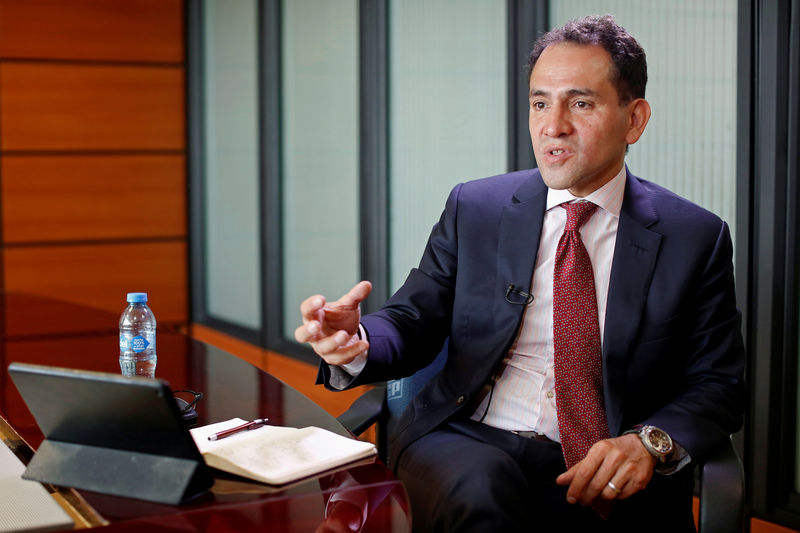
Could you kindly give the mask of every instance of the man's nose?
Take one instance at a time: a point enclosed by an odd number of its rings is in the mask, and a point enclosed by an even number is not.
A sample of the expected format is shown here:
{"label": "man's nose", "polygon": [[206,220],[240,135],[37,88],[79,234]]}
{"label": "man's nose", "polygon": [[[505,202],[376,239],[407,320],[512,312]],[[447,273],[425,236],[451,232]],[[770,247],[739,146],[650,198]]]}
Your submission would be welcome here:
{"label": "man's nose", "polygon": [[568,111],[563,105],[554,105],[546,115],[543,133],[549,137],[559,137],[563,135],[569,135],[572,131],[572,125],[569,119]]}

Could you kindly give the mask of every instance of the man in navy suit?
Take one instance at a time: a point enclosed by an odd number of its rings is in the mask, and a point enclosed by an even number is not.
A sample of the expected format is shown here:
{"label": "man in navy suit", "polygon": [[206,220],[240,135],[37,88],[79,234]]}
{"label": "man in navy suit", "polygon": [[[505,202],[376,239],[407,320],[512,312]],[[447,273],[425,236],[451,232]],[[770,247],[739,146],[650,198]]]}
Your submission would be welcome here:
{"label": "man in navy suit", "polygon": [[[393,432],[390,464],[407,486],[417,531],[691,531],[692,464],[742,425],[744,352],[734,292],[731,241],[727,225],[713,214],[627,171],[625,153],[642,135],[652,112],[644,96],[647,77],[645,54],[635,39],[609,17],[586,17],[541,36],[531,54],[529,127],[538,168],[461,184],[452,191],[419,265],[380,311],[361,318],[357,305],[370,293],[370,283],[362,282],[334,303],[315,295],[300,304],[304,323],[295,332],[296,340],[310,343],[322,358],[319,380],[334,390],[406,376],[431,363],[448,338],[448,358],[443,370],[426,385],[404,413]],[[567,468],[562,450],[553,372],[554,256],[566,222],[566,203],[590,202],[598,206],[579,231],[592,265],[602,353],[601,401],[607,438],[597,440],[580,461]]]}

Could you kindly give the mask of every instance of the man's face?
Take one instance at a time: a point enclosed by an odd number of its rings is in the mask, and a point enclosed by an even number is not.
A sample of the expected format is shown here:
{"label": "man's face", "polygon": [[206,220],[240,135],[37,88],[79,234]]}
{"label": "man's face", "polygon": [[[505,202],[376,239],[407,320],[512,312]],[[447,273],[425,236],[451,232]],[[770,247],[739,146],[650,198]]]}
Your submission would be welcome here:
{"label": "man's face", "polygon": [[543,179],[547,186],[554,189],[567,189],[575,196],[584,197],[611,180],[622,168],[627,143],[632,145],[639,138],[650,115],[649,105],[642,99],[636,99],[622,106],[616,89],[611,82],[612,64],[610,56],[601,46],[560,43],[546,48],[535,65],[530,78],[529,128],[534,152]]}

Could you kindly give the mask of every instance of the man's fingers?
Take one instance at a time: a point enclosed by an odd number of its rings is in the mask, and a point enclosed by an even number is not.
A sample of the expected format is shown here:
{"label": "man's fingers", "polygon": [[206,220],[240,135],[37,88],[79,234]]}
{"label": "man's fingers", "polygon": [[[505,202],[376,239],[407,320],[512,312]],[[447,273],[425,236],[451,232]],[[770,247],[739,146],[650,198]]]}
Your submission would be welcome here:
{"label": "man's fingers", "polygon": [[314,320],[315,321],[310,321],[296,328],[295,333],[295,339],[301,343],[313,342],[321,330],[321,327],[318,321]]}
{"label": "man's fingers", "polygon": [[623,499],[629,495],[627,490],[628,482],[616,481],[615,483],[613,478],[605,484],[606,485],[601,492],[603,497],[606,499]]}
{"label": "man's fingers", "polygon": [[628,498],[637,492],[645,488],[653,474],[653,460],[636,436],[626,435],[621,437],[600,441],[593,446],[585,458],[565,473],[557,478],[557,483],[564,485],[569,484],[567,499],[569,503],[579,503],[585,506],[602,506],[604,501]]}
{"label": "man's fingers", "polygon": [[313,348],[318,354],[323,356],[345,347],[351,339],[351,336],[345,331],[337,331],[331,335],[323,337],[313,343]]}
{"label": "man's fingers", "polygon": [[556,479],[556,484],[563,486],[568,486],[572,481],[574,477],[575,473],[574,467],[559,475]]}
{"label": "man's fingers", "polygon": [[579,494],[574,495],[583,505],[591,505],[597,497],[603,496],[609,499],[614,499],[618,494],[607,484],[616,476],[620,483],[626,482],[626,470],[624,466],[625,459],[622,453],[616,448],[610,445],[606,442],[598,443],[601,447],[609,449],[602,449],[602,460],[593,475],[588,481]]}
{"label": "man's fingers", "polygon": [[300,308],[301,313],[304,322],[316,319],[316,314],[325,306],[326,300],[322,295],[315,295],[306,299],[301,303]]}
{"label": "man's fingers", "polygon": [[369,295],[372,289],[372,284],[368,281],[362,281],[357,284],[346,294],[334,303],[329,306],[329,308],[334,309],[353,310]]}
{"label": "man's fingers", "polygon": [[595,479],[598,470],[602,465],[605,455],[601,453],[596,453],[595,448],[601,443],[597,443],[589,452],[585,458],[568,470],[567,474],[571,473],[571,477],[567,494],[567,500],[569,503],[584,502],[584,492],[587,490],[589,483]]}
{"label": "man's fingers", "polygon": [[616,472],[615,477],[624,480],[619,483],[615,482],[615,485],[622,490],[618,497],[620,499],[626,499],[639,491],[645,489],[652,476],[652,470],[644,468],[638,468],[636,464],[631,462],[627,462]]}
{"label": "man's fingers", "polygon": [[[338,343],[341,337],[337,338],[335,335],[326,338],[312,345],[316,353],[327,363],[331,365],[343,365],[351,362],[360,354],[369,348],[369,343],[366,341],[353,339],[343,344]],[[333,345],[334,349],[328,349]]]}
{"label": "man's fingers", "polygon": [[608,487],[608,483],[614,476],[622,461],[622,456],[610,440],[604,440],[595,444],[584,459],[573,466],[574,474],[567,492],[567,499],[569,503],[579,503],[585,506],[591,505],[598,496],[603,496],[612,499],[616,496],[615,492]]}

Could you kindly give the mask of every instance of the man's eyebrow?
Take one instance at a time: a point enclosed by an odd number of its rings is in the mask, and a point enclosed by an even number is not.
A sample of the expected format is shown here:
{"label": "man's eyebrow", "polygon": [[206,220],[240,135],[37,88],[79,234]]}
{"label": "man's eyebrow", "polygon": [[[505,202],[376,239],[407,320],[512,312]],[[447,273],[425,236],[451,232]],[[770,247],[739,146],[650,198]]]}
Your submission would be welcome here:
{"label": "man's eyebrow", "polygon": [[568,95],[573,96],[596,96],[597,92],[591,89],[585,88],[581,89],[580,88],[576,89],[571,89],[568,91]]}
{"label": "man's eyebrow", "polygon": [[[566,91],[567,96],[571,97],[576,96],[596,96],[597,92],[591,89],[585,88],[574,88]],[[529,93],[529,97],[540,96],[548,97],[551,93],[547,91],[540,89],[531,89]]]}

